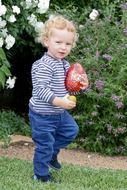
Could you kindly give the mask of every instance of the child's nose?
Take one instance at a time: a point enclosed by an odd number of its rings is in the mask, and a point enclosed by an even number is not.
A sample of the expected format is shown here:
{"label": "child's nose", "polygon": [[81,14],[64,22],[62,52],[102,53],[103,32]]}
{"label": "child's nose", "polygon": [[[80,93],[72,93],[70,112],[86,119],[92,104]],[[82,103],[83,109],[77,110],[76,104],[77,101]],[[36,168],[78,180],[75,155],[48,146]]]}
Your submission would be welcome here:
{"label": "child's nose", "polygon": [[61,48],[64,49],[66,49],[66,44],[62,44]]}

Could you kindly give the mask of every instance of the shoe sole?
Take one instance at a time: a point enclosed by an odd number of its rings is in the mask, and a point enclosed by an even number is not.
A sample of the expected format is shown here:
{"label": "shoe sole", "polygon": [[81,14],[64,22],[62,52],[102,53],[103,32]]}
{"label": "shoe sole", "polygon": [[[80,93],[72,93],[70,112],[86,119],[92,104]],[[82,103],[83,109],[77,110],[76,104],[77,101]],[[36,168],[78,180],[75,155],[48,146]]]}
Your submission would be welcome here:
{"label": "shoe sole", "polygon": [[58,171],[62,168],[58,168],[54,167],[50,164],[48,164],[50,168],[54,169],[54,170]]}

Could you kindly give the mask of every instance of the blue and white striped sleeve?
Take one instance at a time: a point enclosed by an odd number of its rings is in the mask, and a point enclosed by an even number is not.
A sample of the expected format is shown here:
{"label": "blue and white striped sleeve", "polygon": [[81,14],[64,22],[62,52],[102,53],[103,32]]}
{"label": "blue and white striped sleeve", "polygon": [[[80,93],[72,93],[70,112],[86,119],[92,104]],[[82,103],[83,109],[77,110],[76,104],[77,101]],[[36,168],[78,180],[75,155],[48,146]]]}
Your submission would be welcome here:
{"label": "blue and white striped sleeve", "polygon": [[53,68],[50,67],[43,63],[41,63],[37,64],[37,65],[33,67],[32,72],[33,88],[33,95],[38,96],[40,100],[41,99],[43,100],[41,101],[52,103],[52,102],[55,97],[54,92],[50,90],[50,85],[52,78],[53,72]]}

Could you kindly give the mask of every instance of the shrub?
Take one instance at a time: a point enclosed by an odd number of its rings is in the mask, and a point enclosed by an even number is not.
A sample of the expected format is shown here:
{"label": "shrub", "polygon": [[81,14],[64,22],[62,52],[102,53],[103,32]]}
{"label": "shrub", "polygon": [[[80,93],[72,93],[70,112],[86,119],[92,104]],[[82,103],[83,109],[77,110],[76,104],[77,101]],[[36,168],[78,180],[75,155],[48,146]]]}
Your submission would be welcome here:
{"label": "shrub", "polygon": [[12,0],[4,0],[4,2],[0,2],[0,54],[0,90],[4,88],[5,88],[5,86],[6,80],[8,76],[11,76],[11,70],[6,63],[7,63],[7,59],[5,60],[6,56],[3,56],[3,51],[7,54],[7,58],[12,57],[15,51],[17,50],[21,53],[23,54],[25,45],[30,46],[32,50],[33,49],[35,41],[36,41],[35,37],[38,32],[43,25],[43,20],[44,22],[45,18],[44,12],[45,14],[48,9],[49,5],[49,0],[36,0],[28,1],[24,0],[20,1],[16,0],[14,3]]}
{"label": "shrub", "polygon": [[74,113],[77,121],[80,125],[80,132],[77,141],[78,145],[88,150],[95,151],[107,154],[120,154],[127,155],[127,109],[126,111],[127,103],[127,69],[126,69],[127,51],[126,20],[127,11],[124,10],[120,21],[115,17],[110,17],[113,15],[111,7],[108,8],[110,12],[109,17],[103,13],[103,18],[92,21],[89,19],[83,22],[79,23],[79,37],[80,35],[78,46],[76,47],[70,60],[78,61],[83,64],[87,71],[90,83],[90,86],[86,94],[79,96],[79,104],[77,108]]}
{"label": "shrub", "polygon": [[17,134],[25,135],[29,136],[31,135],[31,131],[29,125],[29,123],[22,117],[17,114],[13,111],[9,110],[8,111],[6,110],[1,110],[0,113],[0,139],[6,141],[4,142],[9,142],[10,136],[10,135]]}
{"label": "shrub", "polygon": [[5,88],[6,78],[10,76],[11,76],[10,67],[11,67],[9,62],[8,61],[6,56],[5,53],[1,47],[0,49],[0,89],[1,89]]}

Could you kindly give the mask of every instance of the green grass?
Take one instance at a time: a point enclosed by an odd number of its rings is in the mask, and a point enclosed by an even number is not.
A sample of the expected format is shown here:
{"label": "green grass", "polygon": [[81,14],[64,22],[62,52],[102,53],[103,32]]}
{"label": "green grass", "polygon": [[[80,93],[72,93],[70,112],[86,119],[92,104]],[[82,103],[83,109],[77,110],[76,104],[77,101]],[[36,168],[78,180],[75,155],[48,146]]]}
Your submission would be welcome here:
{"label": "green grass", "polygon": [[53,174],[54,178],[59,180],[62,182],[59,184],[52,183],[44,184],[46,183],[37,182],[32,180],[31,177],[33,174],[33,167],[32,162],[20,160],[18,159],[11,159],[3,157],[0,157],[0,190],[127,190],[127,171],[118,170],[104,169],[93,169],[82,167],[75,166],[71,165],[67,165],[63,164],[63,167],[61,171],[57,172],[52,171],[52,176]]}

